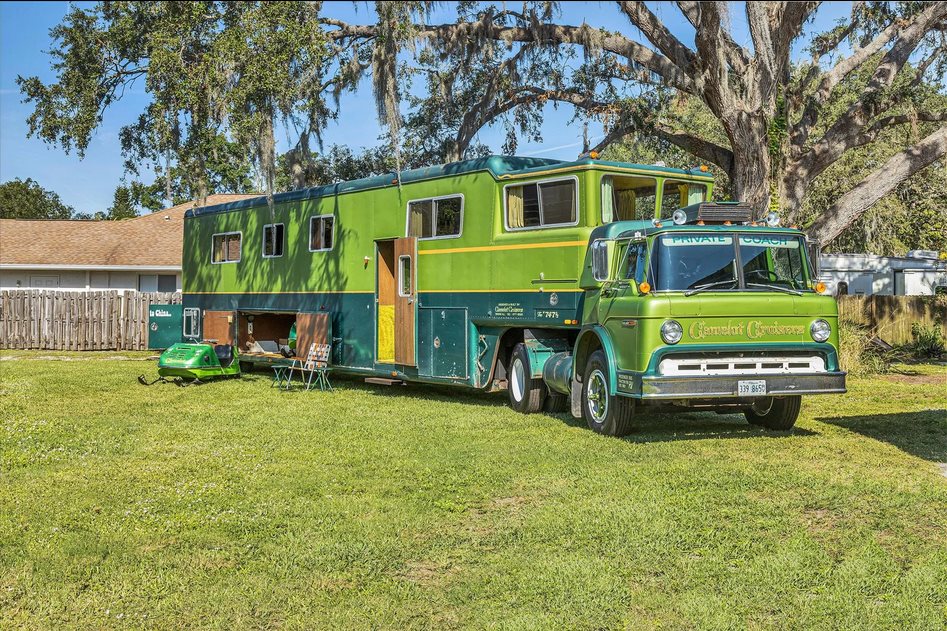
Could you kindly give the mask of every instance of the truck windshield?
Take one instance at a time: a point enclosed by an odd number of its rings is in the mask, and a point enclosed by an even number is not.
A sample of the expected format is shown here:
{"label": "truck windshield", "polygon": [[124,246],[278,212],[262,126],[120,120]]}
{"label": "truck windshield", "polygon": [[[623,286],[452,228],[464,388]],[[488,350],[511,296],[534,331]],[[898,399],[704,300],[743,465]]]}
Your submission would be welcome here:
{"label": "truck windshield", "polygon": [[[803,260],[804,255],[800,238],[795,236],[772,234],[754,234],[683,233],[659,235],[653,252],[651,265],[655,288],[659,291],[690,291],[703,289],[784,290],[800,290],[806,287]],[[739,246],[739,259],[736,253]]]}

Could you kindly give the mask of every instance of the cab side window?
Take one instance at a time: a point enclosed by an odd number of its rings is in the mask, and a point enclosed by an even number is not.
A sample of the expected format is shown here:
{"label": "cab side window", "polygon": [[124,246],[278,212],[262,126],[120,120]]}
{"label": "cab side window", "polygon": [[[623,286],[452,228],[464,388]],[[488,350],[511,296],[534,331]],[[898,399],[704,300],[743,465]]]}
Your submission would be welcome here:
{"label": "cab side window", "polygon": [[628,246],[628,250],[625,259],[625,268],[623,271],[623,278],[627,279],[631,279],[641,283],[644,279],[646,268],[646,257],[647,249],[645,243],[633,243]]}

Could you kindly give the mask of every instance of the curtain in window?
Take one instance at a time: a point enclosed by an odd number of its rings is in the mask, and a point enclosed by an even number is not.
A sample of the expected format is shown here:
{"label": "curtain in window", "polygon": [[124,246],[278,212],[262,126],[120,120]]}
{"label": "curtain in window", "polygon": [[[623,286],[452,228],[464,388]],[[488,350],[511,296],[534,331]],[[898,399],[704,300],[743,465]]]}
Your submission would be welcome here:
{"label": "curtain in window", "polygon": [[688,185],[684,184],[678,186],[679,196],[679,209],[688,205]]}
{"label": "curtain in window", "polygon": [[240,235],[230,235],[228,238],[227,260],[232,261],[236,261],[240,259]]}
{"label": "curtain in window", "polygon": [[617,220],[635,220],[636,195],[634,189],[617,190],[616,197]]}
{"label": "curtain in window", "polygon": [[520,228],[525,227],[524,216],[524,212],[523,191],[522,187],[510,187],[506,189],[507,193],[507,200],[508,222],[510,228]]}
{"label": "curtain in window", "polygon": [[423,237],[423,204],[417,203],[411,204],[409,227],[409,236],[416,237]]}
{"label": "curtain in window", "polygon": [[706,187],[702,185],[690,185],[688,188],[688,205],[703,202],[706,192]]}
{"label": "curtain in window", "polygon": [[613,196],[614,194],[614,189],[613,178],[609,176],[602,179],[602,217],[603,223],[608,223],[615,221]]}

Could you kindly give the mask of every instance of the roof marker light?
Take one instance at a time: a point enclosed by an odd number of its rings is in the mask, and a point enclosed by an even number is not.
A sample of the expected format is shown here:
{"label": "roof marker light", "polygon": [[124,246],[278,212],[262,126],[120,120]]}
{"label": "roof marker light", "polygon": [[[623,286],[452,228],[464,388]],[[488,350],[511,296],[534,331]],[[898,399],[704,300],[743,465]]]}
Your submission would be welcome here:
{"label": "roof marker light", "polygon": [[680,209],[676,209],[672,215],[672,220],[674,224],[679,225],[685,224],[687,220],[687,216],[686,212]]}
{"label": "roof marker light", "polygon": [[777,213],[771,211],[767,214],[766,218],[766,222],[769,226],[774,227],[778,226],[780,223],[780,219]]}

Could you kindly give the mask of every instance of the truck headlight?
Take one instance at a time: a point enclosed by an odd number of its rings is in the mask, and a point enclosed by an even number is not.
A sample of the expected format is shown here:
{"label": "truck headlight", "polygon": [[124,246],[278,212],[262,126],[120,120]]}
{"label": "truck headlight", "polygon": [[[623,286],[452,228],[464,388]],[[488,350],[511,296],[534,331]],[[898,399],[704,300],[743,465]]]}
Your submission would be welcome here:
{"label": "truck headlight", "polygon": [[831,326],[826,320],[818,319],[813,322],[810,326],[810,332],[812,339],[818,342],[825,342],[829,337],[831,333]]}
{"label": "truck headlight", "polygon": [[671,344],[676,344],[682,339],[683,331],[682,326],[676,320],[666,320],[661,327],[661,336],[666,343]]}

